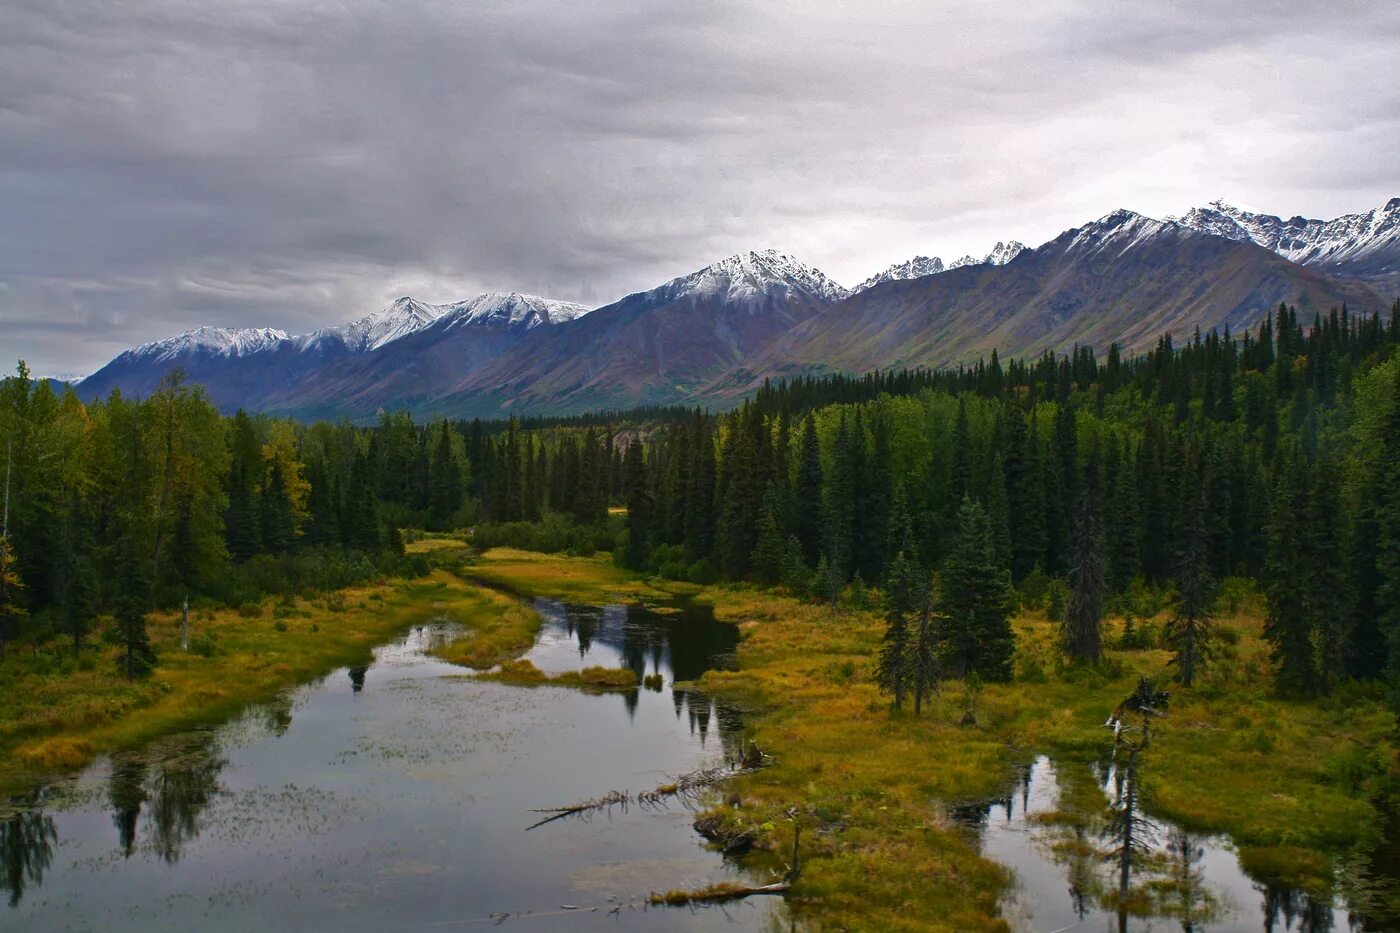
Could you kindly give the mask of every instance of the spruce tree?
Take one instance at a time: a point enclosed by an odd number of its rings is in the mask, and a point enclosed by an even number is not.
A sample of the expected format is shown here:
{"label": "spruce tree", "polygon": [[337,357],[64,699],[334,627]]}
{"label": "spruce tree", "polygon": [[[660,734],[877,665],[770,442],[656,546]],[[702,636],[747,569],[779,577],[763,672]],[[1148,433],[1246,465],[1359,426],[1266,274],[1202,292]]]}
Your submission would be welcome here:
{"label": "spruce tree", "polygon": [[915,714],[920,715],[925,698],[936,692],[941,678],[941,661],[939,654],[940,633],[938,616],[934,612],[930,589],[926,581],[920,578],[918,605],[911,655],[911,674]]}
{"label": "spruce tree", "polygon": [[[755,578],[762,582],[772,584],[782,580],[789,563],[786,541],[779,523],[780,502],[777,486],[771,483],[764,497],[763,514],[751,561]],[[800,551],[797,556],[800,561]]]}
{"label": "spruce tree", "polygon": [[911,680],[913,642],[910,629],[910,616],[916,605],[917,580],[914,568],[901,551],[891,564],[885,596],[885,611],[886,628],[879,656],[876,675],[881,691],[893,695],[895,709],[900,709]]}
{"label": "spruce tree", "polygon": [[820,450],[813,415],[804,419],[798,454],[798,461],[793,493],[792,528],[801,545],[803,558],[810,566],[822,557],[822,497],[823,479]]}
{"label": "spruce tree", "polygon": [[1013,597],[1008,573],[998,566],[990,525],[984,509],[971,497],[964,497],[958,514],[956,535],[943,566],[938,611],[944,641],[943,652],[954,674],[965,677],[976,672],[983,680],[1004,681],[1011,679],[1015,642],[1010,620]]}
{"label": "spruce tree", "polygon": [[642,569],[649,564],[655,521],[652,493],[649,484],[642,446],[639,439],[634,436],[627,447],[622,468],[625,494],[628,511],[628,533],[625,561],[626,565],[634,569]]}
{"label": "spruce tree", "polygon": [[119,670],[128,681],[148,674],[155,662],[155,654],[150,644],[146,626],[146,617],[149,601],[149,586],[134,533],[128,532],[120,547],[117,568],[116,592],[112,604],[115,641],[122,651],[118,661]]}
{"label": "spruce tree", "polygon": [[1314,694],[1320,683],[1306,602],[1309,555],[1305,547],[1306,493],[1304,466],[1297,444],[1281,449],[1273,491],[1273,508],[1268,531],[1268,547],[1264,580],[1267,600],[1267,617],[1263,637],[1270,643],[1276,689],[1280,694],[1302,696]]}
{"label": "spruce tree", "polygon": [[1097,458],[1091,455],[1075,515],[1069,573],[1070,593],[1063,624],[1062,639],[1063,650],[1071,660],[1096,664],[1102,657],[1102,615],[1108,580],[1101,498],[1102,494]]}
{"label": "spruce tree", "polygon": [[1396,693],[1396,705],[1400,707],[1400,479],[1400,402],[1400,354],[1390,361],[1392,380],[1388,412],[1381,423],[1381,437],[1377,439],[1376,492],[1379,498],[1375,505],[1375,565],[1377,582],[1375,604],[1379,611],[1378,626],[1385,636],[1388,653],[1388,673],[1391,684]]}
{"label": "spruce tree", "polygon": [[1166,629],[1168,641],[1175,652],[1173,662],[1176,666],[1176,680],[1189,688],[1210,656],[1212,629],[1210,611],[1215,595],[1216,585],[1210,571],[1209,533],[1205,513],[1205,498],[1203,489],[1194,500],[1189,501],[1184,518],[1183,538],[1177,562],[1178,599],[1175,612]]}

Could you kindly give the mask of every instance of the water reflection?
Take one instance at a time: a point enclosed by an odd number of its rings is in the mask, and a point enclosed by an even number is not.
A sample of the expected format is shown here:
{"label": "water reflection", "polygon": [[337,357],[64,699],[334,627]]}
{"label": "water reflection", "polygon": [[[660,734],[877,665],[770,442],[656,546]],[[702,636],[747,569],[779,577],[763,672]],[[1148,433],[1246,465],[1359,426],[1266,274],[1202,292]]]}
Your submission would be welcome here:
{"label": "water reflection", "polygon": [[[626,830],[596,821],[523,837],[530,808],[613,787],[651,788],[669,776],[716,764],[717,750],[730,760],[741,755],[743,725],[739,711],[687,683],[713,667],[731,664],[738,633],[701,612],[662,614],[621,606],[587,607],[542,600],[545,625],[529,659],[544,670],[626,666],[651,679],[646,689],[598,696],[559,690],[525,690],[463,678],[462,671],[424,654],[461,629],[434,622],[375,652],[375,690],[365,691],[369,666],[353,667],[249,709],[225,725],[172,736],[103,761],[72,780],[0,806],[0,872],[15,923],[41,926],[57,917],[79,928],[134,929],[244,926],[255,901],[263,928],[382,928],[385,924],[459,922],[501,909],[536,908],[616,891],[644,897],[648,890],[739,871],[702,846],[683,807],[629,816]],[[769,905],[688,914],[636,911],[609,923],[624,928],[755,929],[768,926]],[[535,917],[531,929],[574,929],[576,920]]]}
{"label": "water reflection", "polygon": [[28,885],[38,886],[43,882],[44,874],[49,867],[58,840],[54,820],[36,806],[40,805],[38,794],[25,799],[12,801],[13,813],[0,820],[0,883],[8,893],[8,905],[13,908],[19,904]]}
{"label": "water reflection", "polygon": [[1257,882],[1244,872],[1229,839],[1190,832],[1166,820],[1145,815],[1141,784],[1145,758],[1122,750],[1117,758],[1105,761],[1051,761],[1043,756],[1023,767],[1004,799],[949,808],[950,817],[966,827],[986,856],[1011,868],[1016,876],[1015,889],[1005,909],[1015,929],[1156,930],[1165,922],[1184,931],[1244,931],[1272,933],[1328,933],[1332,931],[1393,929],[1382,919],[1365,920],[1335,898],[1314,898],[1302,890]]}

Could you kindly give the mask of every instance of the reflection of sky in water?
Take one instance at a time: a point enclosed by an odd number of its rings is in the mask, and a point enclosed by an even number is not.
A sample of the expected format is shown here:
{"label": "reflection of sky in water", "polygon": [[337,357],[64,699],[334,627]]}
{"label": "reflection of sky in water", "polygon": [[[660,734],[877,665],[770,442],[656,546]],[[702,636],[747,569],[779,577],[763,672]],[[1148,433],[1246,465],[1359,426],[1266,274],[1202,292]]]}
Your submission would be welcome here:
{"label": "reflection of sky in water", "polygon": [[[961,807],[953,815],[978,835],[984,855],[1011,868],[1016,875],[1015,889],[1006,907],[1007,918],[1015,930],[1060,931],[1119,931],[1119,916],[1101,896],[1117,890],[1119,861],[1111,855],[1116,846],[1098,813],[1083,829],[1037,820],[1037,815],[1068,811],[1082,814],[1065,792],[1049,759],[1038,758],[1007,798],[989,805]],[[1140,860],[1131,883],[1136,891],[1156,890],[1169,906],[1162,917],[1128,917],[1127,929],[1145,931],[1320,933],[1353,929],[1346,909],[1313,903],[1302,892],[1266,889],[1244,873],[1227,839],[1184,833],[1167,821],[1151,816],[1151,856]],[[1107,804],[1115,799],[1116,775],[1112,770],[1068,763],[1061,766],[1083,768],[1075,777],[1103,786],[1099,798]],[[1187,878],[1195,896],[1185,900],[1178,893]],[[1191,854],[1190,876],[1180,853],[1184,850]],[[1189,899],[1189,921],[1183,901]]]}
{"label": "reflection of sky in water", "polygon": [[[185,930],[434,928],[429,925],[533,910],[526,929],[760,929],[778,906],[762,902],[700,911],[608,910],[656,889],[695,886],[734,875],[718,856],[703,848],[686,809],[602,813],[589,820],[567,820],[527,833],[532,808],[566,804],[614,789],[647,790],[679,773],[719,762],[737,739],[737,716],[696,692],[671,691],[672,681],[694,677],[732,652],[736,632],[701,615],[663,616],[637,609],[572,607],[541,602],[548,622],[530,659],[546,670],[624,665],[664,675],[665,688],[599,696],[558,688],[525,689],[472,680],[459,668],[422,656],[424,646],[445,634],[440,626],[424,627],[381,649],[368,669],[343,669],[218,728],[156,742],[142,754],[120,756],[44,793],[44,809],[7,821],[5,881],[18,877],[24,889],[16,907],[0,906],[0,929]],[[563,904],[603,907],[597,913],[560,912]]]}

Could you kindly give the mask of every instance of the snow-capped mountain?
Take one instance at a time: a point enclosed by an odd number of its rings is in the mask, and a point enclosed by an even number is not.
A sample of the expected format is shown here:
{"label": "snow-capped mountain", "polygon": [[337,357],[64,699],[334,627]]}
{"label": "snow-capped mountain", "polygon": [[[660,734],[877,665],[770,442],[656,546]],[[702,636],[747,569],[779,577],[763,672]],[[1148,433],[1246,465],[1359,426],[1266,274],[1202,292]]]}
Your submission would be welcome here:
{"label": "snow-capped mountain", "polygon": [[859,283],[852,291],[857,293],[878,284],[889,281],[902,281],[945,272],[945,266],[940,257],[917,256],[902,263],[897,263]]}
{"label": "snow-capped mountain", "polygon": [[492,292],[453,305],[437,306],[444,310],[439,317],[441,329],[445,331],[462,327],[486,325],[512,326],[530,329],[540,325],[557,324],[577,319],[592,310],[582,304],[541,298],[514,292]]}
{"label": "snow-capped mountain", "polygon": [[1366,212],[1343,215],[1331,220],[1312,219],[1295,216],[1287,219],[1248,211],[1217,200],[1170,220],[1188,227],[1234,240],[1252,242],[1300,264],[1314,266],[1339,274],[1361,278],[1383,286],[1400,284],[1400,198],[1392,198],[1384,206]]}
{"label": "snow-capped mountain", "polygon": [[214,356],[230,358],[243,357],[269,349],[288,339],[286,331],[272,328],[231,328],[212,326],[205,326],[169,338],[140,345],[119,355],[116,360],[143,361],[154,363],[168,363],[193,355]]}
{"label": "snow-capped mountain", "polygon": [[[406,338],[441,324],[436,340],[449,329],[461,335],[453,341],[462,360],[484,351],[492,356],[517,336],[540,325],[570,321],[588,312],[585,306],[513,293],[489,293],[459,302],[434,306],[406,296],[353,322],[295,337],[275,328],[237,328],[203,327],[122,353],[83,382],[81,390],[85,397],[100,397],[115,388],[137,395],[150,393],[166,372],[175,367],[183,369],[190,380],[202,384],[221,408],[263,408],[291,393],[308,393],[318,384],[343,386],[339,377],[357,369],[348,365],[353,361],[373,357]],[[474,349],[464,344],[482,344]]]}
{"label": "snow-capped mountain", "polygon": [[653,296],[657,301],[671,302],[687,297],[708,299],[717,298],[734,305],[758,306],[774,300],[785,301],[800,297],[820,301],[837,301],[850,293],[819,270],[777,250],[768,249],[737,254],[673,280],[640,295]]}
{"label": "snow-capped mountain", "polygon": [[884,282],[914,279],[972,265],[1004,265],[1028,248],[1022,243],[1014,240],[1006,242],[998,242],[988,254],[980,259],[967,255],[945,266],[941,258],[918,256],[905,262],[896,264],[862,282],[852,290],[852,295]]}

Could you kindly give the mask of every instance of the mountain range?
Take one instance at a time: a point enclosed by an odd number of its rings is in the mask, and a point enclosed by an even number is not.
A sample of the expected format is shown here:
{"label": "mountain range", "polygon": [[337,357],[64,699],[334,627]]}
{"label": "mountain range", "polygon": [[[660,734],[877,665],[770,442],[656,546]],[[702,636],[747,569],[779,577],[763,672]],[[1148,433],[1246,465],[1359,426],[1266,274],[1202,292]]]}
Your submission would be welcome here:
{"label": "mountain range", "polygon": [[515,293],[492,293],[452,304],[430,305],[407,297],[351,323],[298,336],[270,328],[202,328],[126,351],[78,385],[83,396],[148,393],[177,365],[225,410],[240,408],[294,416],[372,418],[378,409],[406,406],[416,412],[489,417],[509,413],[561,413],[649,404],[729,404],[768,377],[971,362],[995,349],[1004,357],[1116,342],[1128,352],[1147,348],[1162,334],[1251,326],[1284,301],[1306,316],[1343,304],[1363,313],[1387,311],[1400,286],[1400,197],[1375,210],[1324,221],[1261,215],[1216,202],[1161,221],[1120,209],[1031,249],[1013,240],[998,245],[980,260],[969,256],[949,264],[923,255],[895,265],[847,290],[810,265],[775,250],[741,253],[597,309]]}

